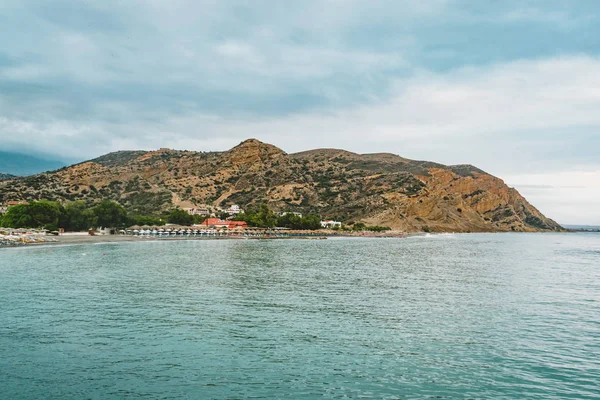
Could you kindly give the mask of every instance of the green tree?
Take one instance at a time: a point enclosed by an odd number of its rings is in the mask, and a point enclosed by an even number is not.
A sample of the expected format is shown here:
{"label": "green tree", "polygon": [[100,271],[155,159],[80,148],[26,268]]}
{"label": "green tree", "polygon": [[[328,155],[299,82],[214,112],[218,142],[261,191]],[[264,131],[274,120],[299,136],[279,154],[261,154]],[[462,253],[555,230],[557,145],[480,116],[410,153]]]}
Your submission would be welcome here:
{"label": "green tree", "polygon": [[277,226],[282,227],[284,227],[294,229],[302,229],[301,227],[302,219],[301,217],[295,214],[291,213],[287,213],[284,215],[279,217],[277,222]]}
{"label": "green tree", "polygon": [[168,218],[168,222],[173,224],[184,225],[188,226],[194,224],[194,217],[184,210],[179,208],[175,208],[169,212]]}
{"label": "green tree", "polygon": [[98,221],[94,211],[87,208],[85,201],[77,201],[66,204],[65,208],[65,218],[66,222],[64,228],[69,231],[83,231],[96,226]]}
{"label": "green tree", "polygon": [[59,203],[45,200],[34,202],[27,204],[23,204],[10,207],[3,219],[3,224],[8,227],[17,228],[39,228],[47,226],[55,227],[64,224],[64,209]]}
{"label": "green tree", "polygon": [[303,216],[301,224],[302,228],[300,229],[317,230],[322,228],[321,223],[321,219],[319,216],[315,215],[309,215],[304,217]]}
{"label": "green tree", "polygon": [[158,216],[133,215],[132,215],[129,215],[127,221],[128,226],[135,225],[145,225],[160,226],[165,225],[166,220]]}
{"label": "green tree", "polygon": [[257,221],[260,227],[275,227],[277,223],[277,218],[272,210],[265,204],[260,205],[260,210],[257,216]]}
{"label": "green tree", "polygon": [[270,208],[266,204],[262,204],[258,209],[248,209],[246,213],[241,213],[237,215],[234,219],[238,221],[243,221],[247,222],[249,226],[256,227],[273,227],[277,225],[278,219]]}
{"label": "green tree", "polygon": [[354,223],[353,230],[357,231],[361,231],[366,229],[366,225],[365,224],[361,222]]}
{"label": "green tree", "polygon": [[57,202],[45,200],[40,200],[42,201],[32,202],[28,208],[29,212],[34,223],[33,227],[43,227],[47,226],[56,227],[60,224],[64,224],[64,208]]}
{"label": "green tree", "polygon": [[249,226],[256,227],[273,227],[278,226],[301,230],[316,230],[321,228],[320,221],[320,217],[316,215],[310,215],[301,217],[292,213],[288,213],[278,218],[269,207],[265,203],[257,209],[248,209],[246,213],[242,213],[233,218],[238,221],[243,221],[247,222]]}
{"label": "green tree", "polygon": [[30,228],[35,226],[35,222],[33,220],[29,211],[29,205],[22,204],[9,207],[4,217],[3,222],[6,227],[13,228],[23,228],[28,227]]}
{"label": "green tree", "polygon": [[277,226],[289,228],[299,230],[316,230],[321,228],[320,222],[320,218],[315,215],[310,215],[301,217],[292,213],[288,213],[278,218]]}
{"label": "green tree", "polygon": [[93,213],[97,219],[97,225],[101,227],[119,227],[124,225],[127,220],[127,213],[125,209],[119,204],[115,202],[109,201],[104,201],[92,208]]}

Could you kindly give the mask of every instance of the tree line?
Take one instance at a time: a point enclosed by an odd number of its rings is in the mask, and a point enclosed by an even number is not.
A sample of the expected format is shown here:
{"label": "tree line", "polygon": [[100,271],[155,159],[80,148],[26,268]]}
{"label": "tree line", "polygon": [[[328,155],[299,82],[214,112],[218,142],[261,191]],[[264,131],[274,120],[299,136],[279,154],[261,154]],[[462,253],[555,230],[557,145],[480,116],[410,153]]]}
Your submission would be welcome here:
{"label": "tree line", "polygon": [[[275,227],[283,227],[298,230],[317,230],[322,228],[321,223],[321,219],[319,215],[314,214],[302,216],[289,212],[278,216],[265,204],[263,204],[258,207],[251,208],[245,213],[240,214],[233,219],[247,222],[249,226],[254,227],[270,228]],[[384,226],[368,226],[361,222],[355,222],[351,227],[344,225],[340,228],[335,228],[332,230],[355,231],[360,231],[383,232],[392,229]]]}
{"label": "tree line", "polygon": [[[0,226],[10,228],[42,228],[52,231],[62,228],[66,231],[84,231],[98,227],[113,228],[122,228],[137,225],[161,226],[169,223],[188,226],[202,223],[206,218],[198,215],[191,215],[183,209],[175,208],[158,215],[142,215],[129,213],[123,206],[113,201],[104,201],[95,205],[89,205],[84,201],[76,201],[64,204],[54,201],[42,200],[24,204],[16,205],[9,208],[4,216],[0,215]],[[266,204],[262,204],[234,217],[235,221],[244,221],[251,227],[271,228],[276,227],[283,227],[298,230],[316,230],[321,229],[320,216],[314,214],[302,216],[292,213],[277,215]],[[352,227],[343,226],[341,230],[368,231],[382,232],[391,228],[380,226],[368,226],[357,221]]]}
{"label": "tree line", "polygon": [[181,209],[174,209],[159,215],[141,215],[129,213],[124,207],[114,201],[103,201],[96,205],[90,206],[84,201],[76,201],[64,204],[55,201],[41,200],[9,207],[5,215],[0,215],[0,226],[10,228],[41,228],[53,231],[61,228],[67,231],[83,231],[99,227],[121,228],[136,225],[151,225],[160,226],[169,223],[184,225],[190,225],[203,222],[204,218],[200,216],[193,216]]}
{"label": "tree line", "polygon": [[[0,226],[11,228],[40,228],[55,231],[61,228],[67,231],[83,231],[99,227],[122,228],[137,225],[161,226],[169,223],[188,226],[202,223],[206,218],[198,215],[191,215],[183,209],[175,208],[160,215],[141,215],[128,213],[126,209],[116,202],[106,201],[90,206],[84,201],[76,201],[63,204],[55,201],[41,200],[9,207],[5,215],[0,215]],[[290,213],[280,216],[276,215],[267,205],[262,205],[256,208],[250,208],[247,212],[237,215],[234,220],[247,222],[249,226],[254,227],[272,228],[277,226],[300,230],[308,229],[313,230],[321,228],[319,215],[300,216]],[[227,216],[221,215],[222,219]]]}
{"label": "tree line", "polygon": [[276,227],[283,227],[298,230],[314,230],[321,229],[320,217],[317,215],[300,216],[293,213],[287,213],[283,215],[276,215],[265,203],[256,208],[250,208],[244,213],[239,214],[233,219],[239,221],[244,221],[251,227],[271,228]]}

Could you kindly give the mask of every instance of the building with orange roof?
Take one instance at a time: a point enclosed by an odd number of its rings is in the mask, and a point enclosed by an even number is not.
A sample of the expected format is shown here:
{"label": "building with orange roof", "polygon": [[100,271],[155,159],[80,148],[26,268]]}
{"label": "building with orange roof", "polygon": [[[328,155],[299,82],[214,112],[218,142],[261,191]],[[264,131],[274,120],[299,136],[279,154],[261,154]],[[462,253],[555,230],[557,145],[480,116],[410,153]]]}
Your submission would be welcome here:
{"label": "building with orange roof", "polygon": [[206,227],[218,228],[239,229],[244,229],[248,227],[247,223],[243,221],[232,221],[222,220],[218,218],[208,218],[199,225]]}

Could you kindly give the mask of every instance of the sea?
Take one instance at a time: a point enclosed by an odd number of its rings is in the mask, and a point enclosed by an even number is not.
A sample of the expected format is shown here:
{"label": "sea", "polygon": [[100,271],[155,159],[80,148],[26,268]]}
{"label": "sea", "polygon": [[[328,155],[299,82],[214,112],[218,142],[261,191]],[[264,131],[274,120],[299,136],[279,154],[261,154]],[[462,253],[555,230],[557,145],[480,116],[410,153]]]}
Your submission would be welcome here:
{"label": "sea", "polygon": [[261,240],[212,240],[137,242],[12,248],[0,249],[0,399],[550,399],[600,399],[600,233],[502,234],[446,234],[384,239],[356,238]]}

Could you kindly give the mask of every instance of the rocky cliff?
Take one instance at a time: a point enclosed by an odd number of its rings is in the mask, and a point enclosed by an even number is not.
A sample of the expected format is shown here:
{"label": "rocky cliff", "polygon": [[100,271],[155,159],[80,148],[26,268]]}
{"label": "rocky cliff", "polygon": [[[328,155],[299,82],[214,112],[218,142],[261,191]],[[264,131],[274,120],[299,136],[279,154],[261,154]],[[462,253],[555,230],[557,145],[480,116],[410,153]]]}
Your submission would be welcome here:
{"label": "rocky cliff", "polygon": [[155,151],[125,151],[113,153],[50,173],[0,182],[0,201],[48,199],[63,201],[84,200],[93,203],[105,199],[117,200],[132,212],[155,213],[174,207],[219,206],[237,204],[243,207],[266,203],[276,210],[319,214],[324,218],[338,219],[350,224],[358,221],[373,225],[382,225],[406,231],[457,232],[508,231],[549,231],[562,229],[558,224],[543,215],[523,198],[515,189],[510,188],[501,180],[469,165],[447,166],[431,162],[410,160],[388,153],[362,155],[335,149],[322,149],[293,154],[288,154],[274,146],[251,139],[226,152],[196,152],[162,149]]}

